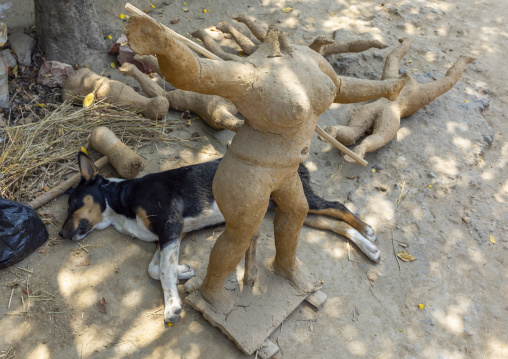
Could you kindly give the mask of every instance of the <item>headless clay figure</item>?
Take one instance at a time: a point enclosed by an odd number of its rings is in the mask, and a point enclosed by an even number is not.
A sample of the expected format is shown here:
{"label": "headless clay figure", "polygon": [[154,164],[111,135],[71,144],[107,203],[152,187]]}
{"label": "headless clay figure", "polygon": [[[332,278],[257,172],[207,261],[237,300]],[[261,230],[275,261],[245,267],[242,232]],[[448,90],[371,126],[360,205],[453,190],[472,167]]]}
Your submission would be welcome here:
{"label": "headless clay figure", "polygon": [[72,102],[82,102],[81,97],[94,93],[96,99],[106,101],[124,108],[135,110],[140,110],[140,113],[149,118],[154,119],[162,118],[168,111],[169,106],[168,101],[165,96],[157,96],[153,98],[147,98],[139,94],[133,89],[127,85],[115,80],[111,80],[106,77],[100,76],[85,67],[74,72],[65,82],[62,96],[64,100],[68,100]]}
{"label": "headless clay figure", "polygon": [[264,42],[248,57],[241,61],[221,61],[197,58],[188,47],[175,38],[153,19],[131,16],[125,30],[132,50],[141,55],[157,54],[160,71],[169,82],[178,88],[210,95],[218,95],[229,99],[245,117],[244,125],[237,132],[216,173],[213,183],[213,194],[226,222],[226,229],[219,237],[211,252],[207,273],[200,292],[216,309],[224,312],[230,309],[233,304],[224,287],[224,281],[235,268],[245,253],[264,216],[271,196],[278,205],[274,220],[274,231],[276,254],[273,264],[274,271],[290,280],[294,285],[307,292],[313,291],[319,283],[296,257],[299,234],[308,210],[308,206],[297,171],[299,164],[307,158],[313,133],[319,116],[334,102],[354,102],[385,96],[396,96],[403,85],[402,80],[375,81],[355,80],[343,82],[323,56],[307,47],[290,45],[287,38],[272,25],[264,38]]}
{"label": "headless clay figure", "polygon": [[[467,64],[475,60],[475,57],[462,55],[447,72],[444,78],[425,84],[419,84],[407,73],[403,76],[405,84],[397,99],[393,102],[385,99],[379,99],[374,102],[361,106],[352,116],[347,126],[329,126],[324,130],[345,145],[352,145],[372,128],[372,134],[367,136],[353,151],[363,158],[366,153],[374,151],[382,147],[395,137],[400,126],[400,119],[411,115],[444,93],[451,89],[460,78]],[[382,77],[383,80],[397,78],[399,74],[399,62],[405,55],[409,49],[412,41],[408,38],[399,41],[402,43],[387,56]],[[344,156],[347,161],[354,162],[349,156]]]}

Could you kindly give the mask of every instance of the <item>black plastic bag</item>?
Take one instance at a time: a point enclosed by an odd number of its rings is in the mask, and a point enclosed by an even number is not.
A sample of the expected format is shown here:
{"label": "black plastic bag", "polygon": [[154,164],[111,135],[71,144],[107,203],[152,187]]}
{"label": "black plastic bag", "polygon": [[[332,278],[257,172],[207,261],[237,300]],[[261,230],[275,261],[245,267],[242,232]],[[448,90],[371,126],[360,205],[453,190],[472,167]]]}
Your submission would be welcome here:
{"label": "black plastic bag", "polygon": [[47,240],[49,235],[45,225],[35,210],[28,205],[0,198],[0,270],[17,263],[33,252]]}

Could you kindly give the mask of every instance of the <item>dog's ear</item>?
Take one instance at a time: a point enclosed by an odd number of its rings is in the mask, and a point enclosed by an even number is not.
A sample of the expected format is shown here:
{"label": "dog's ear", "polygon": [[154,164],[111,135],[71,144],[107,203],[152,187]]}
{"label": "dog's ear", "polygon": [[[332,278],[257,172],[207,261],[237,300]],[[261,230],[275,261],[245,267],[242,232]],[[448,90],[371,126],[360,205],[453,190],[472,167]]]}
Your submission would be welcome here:
{"label": "dog's ear", "polygon": [[87,182],[91,182],[94,181],[99,172],[93,162],[84,152],[80,151],[78,154],[78,162],[82,178],[84,178]]}

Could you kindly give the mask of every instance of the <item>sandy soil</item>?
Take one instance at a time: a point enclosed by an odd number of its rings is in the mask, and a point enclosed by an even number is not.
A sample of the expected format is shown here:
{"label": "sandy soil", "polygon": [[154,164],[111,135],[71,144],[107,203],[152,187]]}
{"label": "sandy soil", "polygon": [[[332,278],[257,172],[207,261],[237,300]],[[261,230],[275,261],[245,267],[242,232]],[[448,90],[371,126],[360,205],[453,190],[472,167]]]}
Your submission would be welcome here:
{"label": "sandy soil", "polygon": [[[276,23],[298,43],[309,43],[319,34],[333,36],[336,29],[341,38],[365,36],[383,39],[390,48],[329,58],[339,74],[374,79],[380,76],[384,58],[400,37],[412,36],[414,45],[400,65],[422,83],[441,77],[460,54],[470,53],[477,57],[453,89],[403,122],[395,140],[367,157],[369,167],[344,163],[337,150],[315,138],[307,163],[317,192],[324,197],[342,201],[376,229],[383,260],[375,265],[342,238],[327,232],[303,228],[298,256],[324,280],[323,289],[329,300],[317,313],[306,304],[300,305],[270,337],[281,346],[278,358],[508,358],[508,209],[507,79],[508,67],[504,57],[508,50],[508,3],[502,1],[450,0],[437,1],[409,0],[395,2],[367,1],[188,1],[185,7],[182,2],[154,0],[151,15],[167,24],[179,18],[180,22],[172,27],[181,34],[216,24],[236,13],[249,13],[263,25]],[[187,305],[180,321],[168,329],[160,313],[163,305],[161,285],[149,277],[146,270],[155,246],[118,234],[113,228],[89,235],[82,243],[53,242],[12,269],[0,271],[0,358],[10,347],[16,358],[241,358],[246,357],[221,333]],[[183,138],[196,131],[209,139],[186,147],[172,146],[151,154],[151,147],[140,151],[147,160],[143,174],[220,157],[233,134],[213,131],[195,119],[190,127],[174,134]],[[182,242],[181,262],[190,264],[203,278],[210,250],[219,231],[210,229],[188,235]],[[117,1],[97,2],[105,35],[120,36],[124,24],[119,18],[124,2]],[[2,8],[0,15],[10,25],[28,26],[33,18],[31,0],[23,0]],[[322,126],[346,122],[356,105],[335,105],[319,119]],[[261,228],[260,246],[273,249],[272,214],[268,214]],[[66,213],[65,198],[61,198],[40,212],[52,212],[61,223]],[[406,250],[418,260],[408,263],[398,263],[393,253]],[[90,65],[100,72],[110,60],[104,55]],[[11,306],[7,308],[12,293],[8,283],[16,279],[25,284],[14,288]],[[96,303],[103,297],[106,302],[106,314],[100,313]],[[29,299],[23,292],[26,282],[35,297]],[[147,1],[132,2],[143,9],[151,9]],[[57,239],[57,227],[50,227],[51,238]],[[289,5],[295,9],[288,14],[280,10]],[[17,315],[25,306],[29,308],[28,314]],[[233,44],[224,40],[223,44],[236,51]],[[86,257],[90,265],[82,266]]]}

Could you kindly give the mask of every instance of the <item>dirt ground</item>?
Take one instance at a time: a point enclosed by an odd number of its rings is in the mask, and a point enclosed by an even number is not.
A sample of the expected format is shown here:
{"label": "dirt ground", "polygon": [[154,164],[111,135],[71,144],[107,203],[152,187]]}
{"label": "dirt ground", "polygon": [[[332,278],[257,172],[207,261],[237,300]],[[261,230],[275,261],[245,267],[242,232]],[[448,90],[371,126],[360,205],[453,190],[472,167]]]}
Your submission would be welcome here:
{"label": "dirt ground", "polygon": [[[344,163],[335,147],[314,138],[307,164],[317,193],[328,199],[340,200],[375,228],[383,260],[377,264],[370,262],[360,251],[335,234],[308,228],[302,230],[298,256],[324,280],[323,291],[329,296],[325,306],[317,312],[304,302],[269,337],[280,346],[279,358],[508,358],[508,128],[506,117],[508,110],[508,64],[504,58],[508,51],[508,2],[489,0],[406,0],[394,2],[342,0],[308,1],[192,1],[153,0],[154,10],[148,1],[132,1],[142,9],[150,9],[151,15],[169,26],[171,20],[180,19],[172,28],[183,35],[230,18],[231,14],[246,13],[255,16],[261,25],[278,24],[297,43],[308,44],[318,35],[332,36],[337,29],[339,38],[374,37],[385,41],[389,48],[331,57],[330,61],[340,75],[372,79],[380,78],[384,59],[399,38],[409,36],[414,40],[410,51],[399,65],[422,83],[441,77],[460,54],[473,54],[477,57],[453,89],[403,121],[396,138],[383,148],[367,156],[369,167]],[[127,237],[110,228],[87,236],[80,244],[54,241],[11,269],[0,271],[0,358],[90,358],[245,358],[234,344],[186,304],[180,321],[168,329],[161,314],[163,303],[161,285],[148,276],[147,267],[156,246]],[[161,147],[153,154],[150,147],[141,150],[147,162],[143,174],[216,158],[224,153],[232,132],[214,131],[194,119],[188,129],[173,133],[183,139],[197,131],[207,139],[184,146]],[[207,229],[188,235],[181,244],[181,262],[191,265],[200,277],[204,276],[210,250],[220,230]],[[0,6],[0,17],[10,26],[28,26],[33,23],[32,0],[4,2]],[[123,1],[96,2],[105,34],[115,38],[122,33]],[[345,124],[357,105],[335,105],[320,118],[320,125]],[[56,215],[56,226],[50,226],[51,239],[57,239],[58,226],[66,214],[66,197],[61,197],[40,211]],[[268,214],[261,227],[260,246],[273,251],[272,214]],[[93,70],[113,74],[119,70],[105,69],[110,60],[105,54],[89,63]],[[394,253],[406,250],[417,259],[411,263],[398,262]],[[96,303],[104,297],[106,304],[105,314],[100,312]],[[8,285],[14,279],[24,284],[13,288]],[[230,41],[222,41],[232,51],[238,51]],[[289,14],[281,11],[285,6],[295,8]],[[23,292],[27,285],[33,298]]]}

